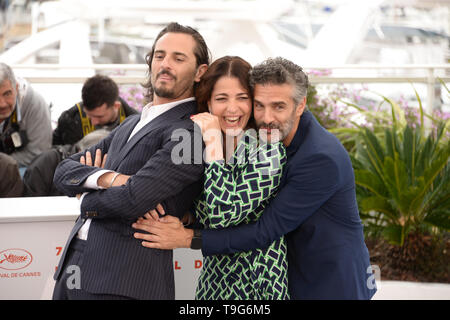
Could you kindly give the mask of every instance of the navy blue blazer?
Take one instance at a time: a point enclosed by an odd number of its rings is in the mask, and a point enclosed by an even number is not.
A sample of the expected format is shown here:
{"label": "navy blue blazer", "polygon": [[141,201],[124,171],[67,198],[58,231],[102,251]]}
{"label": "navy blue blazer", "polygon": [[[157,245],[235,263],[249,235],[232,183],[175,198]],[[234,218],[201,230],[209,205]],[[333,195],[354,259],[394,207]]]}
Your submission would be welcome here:
{"label": "navy blue blazer", "polygon": [[[59,279],[67,250],[86,218],[92,218],[81,266],[81,288],[91,293],[120,295],[140,299],[175,299],[172,251],[144,248],[140,241],[132,236],[135,231],[130,225],[161,202],[166,212],[181,218],[201,191],[204,166],[201,158],[203,147],[201,132],[190,119],[190,115],[196,112],[196,103],[192,101],[178,105],[159,116],[141,129],[127,142],[129,136],[140,119],[139,115],[129,117],[106,138],[89,150],[94,155],[97,148],[108,154],[105,168],[131,176],[125,185],[102,190],[91,190],[83,187],[85,180],[100,168],[81,165],[78,161],[83,153],[79,153],[61,162],[55,171],[54,182],[58,189],[70,197],[86,191],[90,193],[85,196],[81,204],[81,213],[70,235],[54,278]],[[200,159],[194,157],[200,153]],[[179,159],[185,159],[181,164]]]}
{"label": "navy blue blazer", "polygon": [[231,253],[266,247],[275,240],[286,234],[288,250],[288,282],[291,299],[370,299],[375,292],[370,270],[369,254],[364,241],[363,228],[359,215],[355,192],[354,174],[349,156],[337,138],[321,126],[309,111],[305,111],[300,120],[299,127],[293,140],[287,150],[288,159],[277,196],[267,206],[261,218],[255,223],[222,230],[203,230],[203,255]]}

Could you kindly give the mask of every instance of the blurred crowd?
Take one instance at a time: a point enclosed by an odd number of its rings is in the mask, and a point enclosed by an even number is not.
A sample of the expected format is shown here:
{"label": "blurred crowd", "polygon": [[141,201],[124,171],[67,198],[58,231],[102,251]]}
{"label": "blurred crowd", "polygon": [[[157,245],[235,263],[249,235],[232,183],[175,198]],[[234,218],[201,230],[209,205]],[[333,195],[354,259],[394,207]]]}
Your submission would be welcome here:
{"label": "blurred crowd", "polygon": [[96,75],[86,80],[82,88],[82,101],[77,102],[61,114],[58,120],[56,128],[52,129],[50,114],[50,107],[44,98],[24,79],[15,76],[14,71],[6,64],[0,62],[0,197],[7,197],[58,196],[63,194],[56,189],[53,184],[54,171],[59,163],[66,158],[76,153],[84,150],[97,143],[104,138],[115,128],[129,116],[139,112],[129,106],[126,101],[119,96],[119,90],[117,85],[111,78],[101,75]]}

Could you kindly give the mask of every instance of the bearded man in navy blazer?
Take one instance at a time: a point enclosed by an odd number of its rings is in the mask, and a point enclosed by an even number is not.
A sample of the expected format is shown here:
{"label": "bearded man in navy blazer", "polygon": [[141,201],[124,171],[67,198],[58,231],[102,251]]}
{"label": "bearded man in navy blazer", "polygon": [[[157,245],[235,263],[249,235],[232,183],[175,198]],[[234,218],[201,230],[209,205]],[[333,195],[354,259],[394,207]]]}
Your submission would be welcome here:
{"label": "bearded man in navy blazer", "polygon": [[[70,235],[54,277],[56,281],[53,299],[175,299],[172,251],[149,250],[141,246],[140,242],[133,238],[132,222],[161,203],[164,210],[181,218],[202,188],[203,163],[193,153],[187,161],[173,161],[174,148],[181,142],[171,136],[178,130],[190,133],[189,142],[190,146],[202,144],[201,132],[194,129],[194,124],[189,117],[196,112],[196,103],[193,97],[195,85],[206,70],[210,61],[209,51],[202,36],[192,28],[171,23],[159,33],[151,50],[146,59],[149,66],[149,91],[153,102],[144,107],[141,115],[130,116],[106,138],[84,155],[80,153],[60,163],[53,178],[57,188],[69,196],[81,195],[81,213]],[[101,164],[106,153],[107,155],[103,169]],[[184,159],[186,155],[177,154]]]}
{"label": "bearded man in navy blazer", "polygon": [[286,236],[288,251],[288,282],[291,299],[370,299],[376,291],[370,264],[368,251],[364,241],[363,228],[359,215],[355,192],[354,175],[349,155],[337,138],[321,126],[310,112],[305,110],[308,79],[300,67],[283,58],[269,59],[253,68],[250,75],[251,85],[254,91],[254,117],[259,130],[270,141],[282,140],[286,147],[288,160],[284,170],[278,194],[266,207],[261,218],[255,223],[219,230],[195,230],[183,228],[175,217],[166,216],[157,221],[150,220],[137,221],[136,228],[153,234],[136,233],[134,237],[145,240],[143,245],[150,248],[169,249],[179,247],[199,247],[204,255],[226,254],[266,247],[282,236]]}

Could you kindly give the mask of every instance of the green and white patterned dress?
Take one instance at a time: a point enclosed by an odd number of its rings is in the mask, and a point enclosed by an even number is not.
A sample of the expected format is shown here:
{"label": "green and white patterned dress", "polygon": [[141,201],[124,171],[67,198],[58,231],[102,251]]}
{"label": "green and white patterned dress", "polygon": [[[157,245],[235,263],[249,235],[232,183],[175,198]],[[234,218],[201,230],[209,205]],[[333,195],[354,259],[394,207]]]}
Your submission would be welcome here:
{"label": "green and white patterned dress", "polygon": [[[233,157],[226,163],[222,161],[215,161],[209,164],[205,170],[205,181],[204,190],[200,198],[196,202],[196,217],[206,229],[219,229],[254,222],[261,216],[268,201],[274,197],[281,179],[283,166],[286,162],[286,152],[282,143],[257,145],[257,136],[247,132],[239,142]],[[287,277],[287,249],[284,236],[266,248],[226,255],[217,255],[204,257],[202,270],[200,275],[196,292],[196,299],[219,300],[264,300],[289,299]]]}

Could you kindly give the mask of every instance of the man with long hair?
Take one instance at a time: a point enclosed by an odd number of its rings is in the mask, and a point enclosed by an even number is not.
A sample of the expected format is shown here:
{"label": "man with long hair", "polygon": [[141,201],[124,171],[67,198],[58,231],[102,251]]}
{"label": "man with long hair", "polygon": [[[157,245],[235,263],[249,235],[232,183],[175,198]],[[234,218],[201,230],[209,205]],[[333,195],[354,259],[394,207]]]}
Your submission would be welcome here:
{"label": "man with long hair", "polygon": [[[67,195],[72,196],[83,193],[81,197],[81,213],[70,235],[55,276],[56,282],[53,299],[174,299],[175,295],[172,251],[148,250],[132,237],[131,222],[162,203],[164,209],[181,218],[202,188],[203,163],[195,164],[193,152],[187,163],[176,164],[171,158],[173,149],[179,142],[172,139],[173,131],[182,130],[190,133],[192,144],[197,138],[201,146],[202,138],[200,132],[194,133],[194,124],[189,117],[196,112],[197,107],[194,97],[194,86],[209,66],[209,51],[203,38],[196,30],[172,22],[159,33],[147,58],[149,69],[149,80],[147,84],[152,102],[143,108],[142,114],[130,116],[104,140],[85,153],[79,153],[63,161],[56,170],[54,181],[57,187]],[[102,165],[105,153],[108,159]]]}

